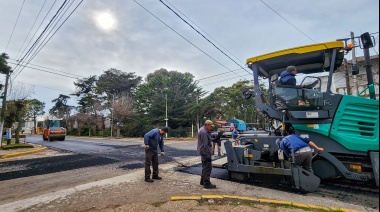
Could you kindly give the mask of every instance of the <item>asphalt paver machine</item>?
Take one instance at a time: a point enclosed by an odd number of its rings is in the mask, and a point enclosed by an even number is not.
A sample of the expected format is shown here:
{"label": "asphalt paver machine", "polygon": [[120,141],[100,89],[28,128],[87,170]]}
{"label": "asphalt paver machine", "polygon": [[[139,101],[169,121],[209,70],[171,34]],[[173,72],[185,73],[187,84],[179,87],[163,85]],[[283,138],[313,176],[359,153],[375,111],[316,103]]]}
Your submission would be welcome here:
{"label": "asphalt paver machine", "polygon": [[[332,180],[369,183],[379,187],[379,102],[376,98],[369,52],[369,48],[374,47],[374,38],[366,33],[358,37],[364,53],[366,73],[368,82],[369,97],[338,94],[331,91],[333,83],[333,75],[343,62],[344,56],[352,47],[344,40],[314,44],[282,50],[247,59],[247,65],[253,71],[254,89],[242,91],[242,95],[246,98],[254,97],[256,106],[272,119],[280,121],[282,125],[279,131],[271,135],[257,135],[241,136],[241,145],[234,146],[229,140],[225,144],[227,155],[227,169],[231,178],[237,180],[248,180],[291,187],[306,192],[314,192],[318,187],[321,180]],[[293,133],[308,138],[325,150],[321,153],[313,152],[312,173],[296,165],[287,159],[275,143],[276,139]],[[288,86],[280,84],[278,75],[290,65],[296,66],[298,74],[305,74],[301,83],[307,86]],[[260,89],[260,79],[265,79],[269,82],[268,94]],[[322,81],[320,77],[309,74],[328,73],[327,80]]]}

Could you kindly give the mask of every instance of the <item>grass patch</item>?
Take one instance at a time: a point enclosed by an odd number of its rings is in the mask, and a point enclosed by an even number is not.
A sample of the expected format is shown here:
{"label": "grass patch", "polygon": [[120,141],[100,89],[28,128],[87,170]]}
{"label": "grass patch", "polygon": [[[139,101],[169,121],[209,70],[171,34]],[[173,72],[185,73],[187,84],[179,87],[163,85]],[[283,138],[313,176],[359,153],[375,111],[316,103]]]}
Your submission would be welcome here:
{"label": "grass patch", "polygon": [[14,144],[4,145],[3,143],[3,146],[1,148],[4,150],[14,149],[23,148],[34,148],[34,146],[30,144],[26,143],[20,143],[18,144]]}

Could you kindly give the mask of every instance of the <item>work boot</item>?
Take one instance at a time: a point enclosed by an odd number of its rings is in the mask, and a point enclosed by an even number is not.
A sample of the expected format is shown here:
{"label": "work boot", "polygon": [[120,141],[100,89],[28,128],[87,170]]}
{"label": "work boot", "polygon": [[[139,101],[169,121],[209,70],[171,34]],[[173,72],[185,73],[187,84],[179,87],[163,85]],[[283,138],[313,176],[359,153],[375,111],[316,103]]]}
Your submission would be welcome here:
{"label": "work boot", "polygon": [[147,182],[154,182],[152,179],[148,178],[144,180]]}
{"label": "work boot", "polygon": [[215,189],[216,187],[217,186],[210,183],[207,183],[206,185],[205,183],[203,187],[206,189]]}
{"label": "work boot", "polygon": [[204,185],[203,179],[200,180],[200,185]]}
{"label": "work boot", "polygon": [[162,177],[158,176],[153,176],[152,179],[161,180],[162,180]]}

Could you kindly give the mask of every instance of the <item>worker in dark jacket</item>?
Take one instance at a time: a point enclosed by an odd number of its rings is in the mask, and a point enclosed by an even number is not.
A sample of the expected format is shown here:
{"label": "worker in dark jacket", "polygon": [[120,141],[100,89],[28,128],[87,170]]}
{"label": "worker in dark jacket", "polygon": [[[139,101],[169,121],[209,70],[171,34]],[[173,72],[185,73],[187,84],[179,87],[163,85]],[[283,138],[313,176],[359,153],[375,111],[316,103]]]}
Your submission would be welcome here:
{"label": "worker in dark jacket", "polygon": [[218,156],[221,156],[221,138],[224,132],[224,129],[220,129],[222,130],[218,132],[215,132],[211,133],[212,147],[212,155],[216,154],[215,153],[215,148],[217,145],[218,151]]}
{"label": "worker in dark jacket", "polygon": [[[300,105],[304,105],[305,103],[304,99],[300,96],[298,96],[298,92],[297,89],[300,89],[304,87],[304,84],[300,85],[297,85],[296,79],[297,69],[295,66],[288,66],[280,75],[280,85],[285,85],[286,87],[285,88],[281,88],[276,90],[277,95],[283,99],[286,103],[291,105],[294,106]],[[276,103],[279,107],[284,107],[279,99]]]}
{"label": "worker in dark jacket", "polygon": [[[145,158],[145,181],[148,182],[153,182],[153,179],[161,180],[162,178],[157,174],[159,174],[158,167],[158,151],[157,147],[159,146],[159,147],[161,151],[161,156],[165,156],[164,148],[164,144],[163,135],[164,135],[168,132],[168,128],[166,127],[162,127],[164,128],[159,128],[153,129],[144,135],[145,153],[146,157]],[[153,168],[153,172],[152,178],[151,180],[151,171],[150,166],[154,167]]]}
{"label": "worker in dark jacket", "polygon": [[286,70],[283,71],[280,75],[280,80],[283,85],[291,85],[296,86],[296,79],[295,77],[297,73],[297,70],[295,66],[288,66]]}
{"label": "worker in dark jacket", "polygon": [[294,134],[291,134],[281,139],[277,139],[276,143],[279,147],[280,149],[284,151],[285,155],[290,159],[293,155],[296,165],[300,166],[305,169],[312,172],[312,151],[310,147],[310,146],[316,149],[320,152],[324,151],[324,149],[319,147],[313,142],[308,138],[304,138]]}
{"label": "worker in dark jacket", "polygon": [[203,185],[204,188],[209,189],[215,188],[217,187],[210,182],[210,177],[212,169],[212,158],[211,160],[212,153],[212,149],[211,138],[209,132],[213,129],[214,125],[212,121],[210,120],[206,120],[204,126],[199,129],[198,135],[197,152],[201,155],[202,169],[202,174],[200,182],[200,185]]}

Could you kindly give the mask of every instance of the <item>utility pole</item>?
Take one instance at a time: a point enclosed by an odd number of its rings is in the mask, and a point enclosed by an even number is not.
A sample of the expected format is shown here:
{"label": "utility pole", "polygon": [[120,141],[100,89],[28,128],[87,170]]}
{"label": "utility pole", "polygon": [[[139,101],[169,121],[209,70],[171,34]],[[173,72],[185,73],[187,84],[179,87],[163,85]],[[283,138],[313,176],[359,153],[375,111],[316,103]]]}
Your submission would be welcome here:
{"label": "utility pole", "polygon": [[351,38],[351,42],[353,46],[352,51],[352,73],[354,80],[354,87],[357,95],[359,94],[358,87],[357,79],[356,75],[359,74],[359,69],[357,63],[355,51],[356,44],[355,46],[355,40],[354,33],[352,32],[350,32]]}
{"label": "utility pole", "polygon": [[200,127],[199,122],[199,118],[198,103],[199,96],[198,92],[196,97],[197,111],[197,115],[196,119],[197,131],[198,131]]}
{"label": "utility pole", "polygon": [[343,61],[344,63],[345,76],[346,80],[346,89],[347,89],[346,91],[348,95],[351,95],[351,91],[350,82],[348,68],[347,60],[345,57]]}
{"label": "utility pole", "polygon": [[[0,146],[2,146],[2,140],[4,124],[5,117],[6,103],[7,91],[8,87],[8,83],[11,71],[8,71],[10,72],[6,74],[6,80],[4,89],[4,93],[2,105],[1,116],[0,132],[1,138]],[[10,140],[7,139],[7,145],[11,144],[10,143]]]}
{"label": "utility pole", "polygon": [[[165,94],[166,102],[166,119],[165,117],[166,125],[164,126],[168,127],[168,116],[167,118],[168,113],[167,100],[167,93]],[[165,134],[166,138],[168,137],[168,133]]]}
{"label": "utility pole", "polygon": [[111,118],[111,127],[110,125],[111,133],[111,139],[113,135],[113,122],[114,108],[114,94],[110,94],[112,95],[112,103]]}

